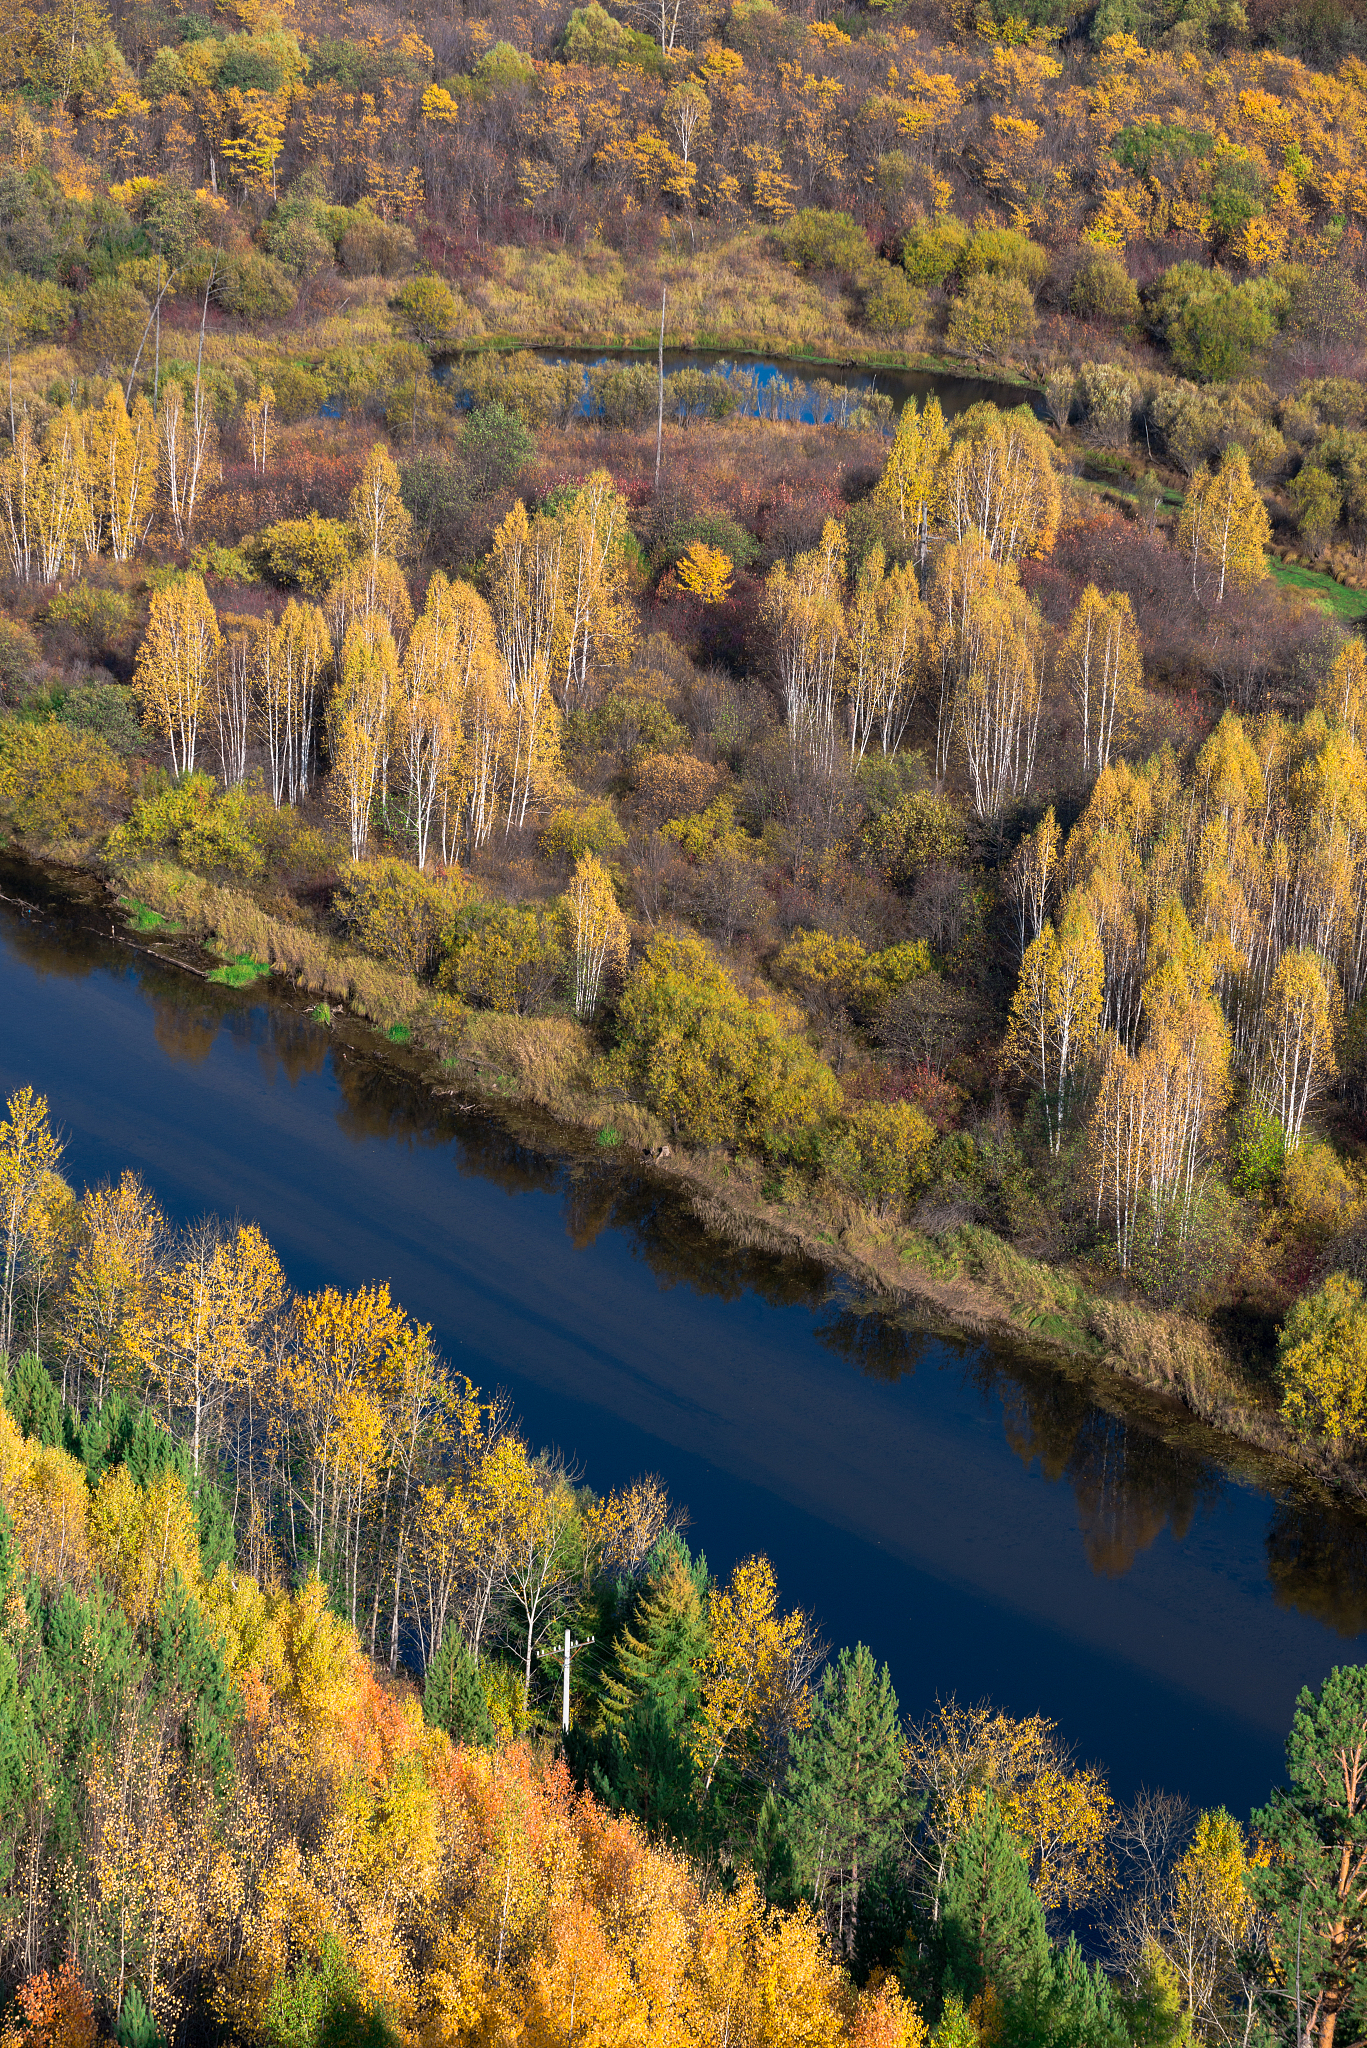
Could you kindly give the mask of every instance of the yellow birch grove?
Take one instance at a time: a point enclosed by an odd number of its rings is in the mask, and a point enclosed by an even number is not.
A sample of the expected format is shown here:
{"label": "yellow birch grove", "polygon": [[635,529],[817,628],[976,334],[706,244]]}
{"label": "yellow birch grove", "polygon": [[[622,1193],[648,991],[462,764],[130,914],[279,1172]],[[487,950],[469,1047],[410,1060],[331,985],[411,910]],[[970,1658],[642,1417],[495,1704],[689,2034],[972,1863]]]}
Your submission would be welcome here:
{"label": "yellow birch grove", "polygon": [[363,859],[369,845],[373,806],[380,794],[399,688],[399,659],[389,627],[377,611],[358,618],[347,633],[342,650],[339,678],[329,700],[326,716],[335,806],[347,826],[353,860]]}
{"label": "yellow birch grove", "polygon": [[1096,1043],[1101,1018],[1104,964],[1094,929],[1082,910],[1069,906],[1057,934],[1048,922],[1026,950],[1012,1007],[1006,1057],[1039,1084],[1050,1150],[1058,1154],[1078,1070]]}
{"label": "yellow birch grove", "polygon": [[587,853],[579,860],[564,900],[564,917],[573,955],[574,1012],[583,1020],[592,1018],[597,1005],[606,969],[623,967],[629,947],[629,928],[618,906],[610,876],[596,856]]}
{"label": "yellow birch grove", "polygon": [[1028,793],[1033,774],[1043,695],[1043,663],[1038,616],[1021,589],[1014,565],[997,560],[975,532],[942,550],[930,588],[933,658],[939,684],[936,743],[936,772],[945,773],[956,742],[963,746],[975,811],[984,820],[997,817],[1008,800]]}
{"label": "yellow birch grove", "polygon": [[1216,604],[1223,602],[1227,585],[1243,588],[1267,575],[1266,550],[1271,538],[1271,527],[1263,500],[1250,472],[1247,454],[1237,445],[1227,449],[1215,472],[1204,466],[1192,480],[1179,515],[1177,541],[1188,557],[1194,592],[1207,592]]}
{"label": "yellow birch grove", "polygon": [[839,694],[842,650],[845,637],[844,586],[847,546],[845,530],[838,522],[826,521],[818,548],[797,555],[790,569],[780,561],[767,580],[764,617],[772,635],[793,759],[820,775],[829,776],[834,766],[836,749],[836,706]]}
{"label": "yellow birch grove", "polygon": [[316,606],[292,599],[276,624],[265,627],[257,637],[255,719],[266,747],[272,795],[277,809],[285,800],[295,804],[308,793],[313,771],[316,733],[324,679],[329,657],[329,640],[323,612]]}
{"label": "yellow birch grove", "polygon": [[192,535],[197,504],[217,441],[212,395],[199,377],[188,398],[183,384],[174,378],[162,384],[160,396],[159,435],[169,509],[177,542],[186,546]]}
{"label": "yellow birch grove", "polygon": [[910,564],[888,568],[882,545],[874,544],[859,569],[850,603],[846,659],[851,758],[862,761],[875,731],[884,756],[894,753],[900,744],[923,682],[929,654],[930,620]]}
{"label": "yellow birch grove", "polygon": [[100,409],[81,415],[85,480],[84,499],[86,553],[93,558],[106,543],[115,561],[128,561],[148,534],[155,511],[159,456],[156,424],[149,401],[140,394],[130,415],[120,388],[113,386]]}
{"label": "yellow birch grove", "polygon": [[147,630],[138,653],[132,688],[145,716],[169,745],[174,773],[180,774],[194,770],[200,725],[223,641],[202,577],[189,573],[152,595]]}
{"label": "yellow birch grove", "polygon": [[528,802],[553,770],[558,751],[559,715],[553,692],[557,643],[561,636],[567,539],[559,523],[538,518],[533,524],[519,500],[496,531],[491,557],[490,607],[504,672],[504,687],[511,731],[506,828],[525,823]]}
{"label": "yellow birch grove", "polygon": [[1062,678],[1080,714],[1084,771],[1098,773],[1109,764],[1113,747],[1124,735],[1142,679],[1142,662],[1130,599],[1123,592],[1104,597],[1095,585],[1088,585],[1076,607],[1059,663]]}
{"label": "yellow birch grove", "polygon": [[398,562],[408,553],[411,543],[411,518],[402,502],[399,476],[392,459],[382,443],[376,443],[371,449],[350,501],[350,515],[359,539],[362,553],[373,561],[384,559]]}
{"label": "yellow birch grove", "polygon": [[945,464],[951,442],[938,399],[931,397],[921,411],[913,398],[904,405],[886,466],[872,496],[872,504],[888,542],[898,556],[924,564],[930,533],[941,525],[946,501]]}

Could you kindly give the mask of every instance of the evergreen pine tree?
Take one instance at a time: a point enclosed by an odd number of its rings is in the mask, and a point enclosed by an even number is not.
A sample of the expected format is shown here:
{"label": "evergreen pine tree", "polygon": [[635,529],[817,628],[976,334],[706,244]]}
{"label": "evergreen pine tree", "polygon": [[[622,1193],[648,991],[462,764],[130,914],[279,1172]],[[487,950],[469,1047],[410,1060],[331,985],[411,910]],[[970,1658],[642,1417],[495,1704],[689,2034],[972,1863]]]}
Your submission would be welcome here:
{"label": "evergreen pine tree", "polygon": [[799,1871],[813,1899],[825,1899],[841,1949],[853,1941],[861,1884],[891,1837],[900,1803],[903,1779],[898,1702],[885,1664],[880,1673],[870,1650],[861,1643],[825,1669],[809,1729],[792,1737],[789,1794]]}
{"label": "evergreen pine tree", "polygon": [[1332,2048],[1340,2026],[1350,2042],[1367,2032],[1367,1778],[1360,1765],[1367,1742],[1367,1667],[1335,1667],[1317,1693],[1302,1689],[1286,1744],[1287,1785],[1275,1790],[1267,1806],[1252,1815],[1253,1832],[1274,1851],[1267,1864],[1248,1868],[1247,1885],[1278,1922],[1273,1945],[1280,1958],[1299,1957],[1299,1992],[1302,2014],[1318,2011],[1318,2048]]}
{"label": "evergreen pine tree", "polygon": [[699,1569],[693,1566],[681,1544],[666,1553],[660,1570],[643,1591],[633,1618],[621,1631],[602,1689],[607,1730],[595,1747],[587,1772],[596,1791],[614,1810],[633,1813],[650,1831],[689,1841],[697,1832],[701,1821],[694,1793],[696,1769],[687,1735],[698,1705],[698,1670],[706,1651],[707,1638]]}
{"label": "evergreen pine tree", "polygon": [[941,1936],[944,1950],[946,1989],[958,1991],[967,2004],[990,1983],[1003,2001],[1013,1997],[1034,1974],[1049,1967],[1049,1945],[1042,1911],[1030,1888],[1024,1854],[1002,1816],[998,1802],[990,1790],[977,1793],[974,1813],[949,1855],[941,1898]]}
{"label": "evergreen pine tree", "polygon": [[115,2026],[114,2036],[119,2048],[164,2048],[164,2041],[137,1983],[131,1983],[125,1992]]}
{"label": "evergreen pine tree", "polygon": [[47,1369],[34,1353],[25,1353],[14,1365],[5,1399],[6,1406],[17,1425],[26,1436],[37,1438],[44,1446],[59,1446],[63,1439],[63,1410],[60,1392]]}
{"label": "evergreen pine tree", "polygon": [[186,1703],[181,1732],[189,1752],[207,1763],[219,1791],[225,1788],[233,1771],[230,1731],[241,1714],[241,1702],[224,1665],[221,1638],[207,1626],[197,1602],[176,1574],[151,1625],[149,1646],[155,1698],[176,1695]]}
{"label": "evergreen pine tree", "polygon": [[1130,2039],[1118,2003],[1103,1972],[1087,1966],[1074,1935],[1065,1946],[1034,1968],[1007,2003],[1004,2032],[1014,2048],[1130,2048]]}
{"label": "evergreen pine tree", "polygon": [[457,1628],[448,1628],[426,1669],[423,1688],[423,1712],[429,1724],[443,1729],[458,1743],[474,1747],[492,1747],[495,1737],[482,1671]]}
{"label": "evergreen pine tree", "polygon": [[605,1715],[610,1725],[620,1729],[645,1700],[657,1708],[667,1725],[676,1729],[691,1720],[698,1702],[697,1671],[706,1652],[706,1629],[702,1593],[683,1555],[671,1554],[659,1574],[647,1584],[633,1621],[624,1626],[603,1686]]}

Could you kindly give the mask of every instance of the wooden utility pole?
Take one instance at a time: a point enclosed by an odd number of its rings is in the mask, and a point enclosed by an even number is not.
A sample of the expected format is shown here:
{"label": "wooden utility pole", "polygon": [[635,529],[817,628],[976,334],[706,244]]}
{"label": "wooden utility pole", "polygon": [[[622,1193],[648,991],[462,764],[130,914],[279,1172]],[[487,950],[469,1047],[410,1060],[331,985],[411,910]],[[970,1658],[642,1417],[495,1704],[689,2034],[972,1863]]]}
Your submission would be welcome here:
{"label": "wooden utility pole", "polygon": [[662,288],[661,316],[659,342],[659,389],[655,475],[655,489],[658,493],[660,476],[664,398],[664,373],[663,350],[667,288]]}
{"label": "wooden utility pole", "polygon": [[594,1636],[589,1636],[581,1642],[572,1640],[571,1630],[567,1627],[565,1632],[563,1656],[562,1711],[562,1731],[568,1733],[570,1726],[570,1682],[572,1657],[575,1652],[594,1643]]}

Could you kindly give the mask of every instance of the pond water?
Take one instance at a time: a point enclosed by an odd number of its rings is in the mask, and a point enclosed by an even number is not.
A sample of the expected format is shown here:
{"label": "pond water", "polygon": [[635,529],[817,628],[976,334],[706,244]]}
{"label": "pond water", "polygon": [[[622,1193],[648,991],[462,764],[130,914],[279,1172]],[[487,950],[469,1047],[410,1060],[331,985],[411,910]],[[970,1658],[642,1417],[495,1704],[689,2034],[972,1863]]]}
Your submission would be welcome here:
{"label": "pond water", "polygon": [[[799,358],[760,358],[719,351],[665,349],[666,419],[677,416],[672,407],[688,402],[681,383],[669,384],[681,372],[698,372],[725,379],[742,414],[815,423],[839,423],[875,396],[891,402],[881,410],[881,422],[889,432],[907,399],[937,396],[946,418],[952,418],[978,402],[992,402],[1005,409],[1026,403],[1039,414],[1044,407],[1041,395],[1027,387],[972,377],[903,369],[868,369],[852,365],[821,364]],[[539,349],[532,351],[540,361],[554,366],[577,365],[584,371],[580,410],[586,416],[599,402],[589,372],[636,365],[649,376],[653,401],[658,362],[656,353],[633,350]],[[460,356],[439,358],[437,377],[459,389]]]}
{"label": "pond water", "polygon": [[[1298,1687],[1367,1652],[1367,1543],[1362,1522],[1279,1491],[1166,1410],[1099,1405],[1083,1383],[981,1344],[945,1342],[873,1312],[810,1266],[720,1248],[663,1192],[624,1161],[557,1159],[551,1144],[429,1096],[416,1082],[311,1023],[300,1005],[211,987],[99,935],[97,911],[70,913],[50,899],[42,916],[0,902],[0,1090],[29,1082],[48,1096],[78,1184],[136,1168],[176,1218],[214,1211],[259,1221],[297,1288],[386,1277],[409,1312],[430,1323],[447,1358],[480,1385],[507,1387],[534,1442],[559,1445],[600,1490],[656,1470],[691,1514],[690,1538],[720,1574],[756,1548],[772,1555],[786,1600],[806,1604],[833,1645],[863,1638],[889,1663],[904,1710],[919,1713],[951,1693],[1051,1715],[1124,1796],[1146,1782],[1246,1812],[1280,1774],[1281,1745]],[[0,889],[42,904],[43,879],[7,866]]]}

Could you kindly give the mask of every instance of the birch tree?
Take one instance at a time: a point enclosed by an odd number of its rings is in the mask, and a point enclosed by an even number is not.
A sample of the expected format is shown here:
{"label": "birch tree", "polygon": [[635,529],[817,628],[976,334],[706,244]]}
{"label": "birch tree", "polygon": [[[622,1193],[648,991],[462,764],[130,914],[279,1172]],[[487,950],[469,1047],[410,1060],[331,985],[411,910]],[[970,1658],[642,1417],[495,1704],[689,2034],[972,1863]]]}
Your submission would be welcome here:
{"label": "birch tree", "polygon": [[217,619],[201,576],[189,573],[152,595],[148,624],[135,665],[133,690],[146,718],[158,729],[170,748],[173,772],[178,775],[194,771],[200,725],[222,642]]}

